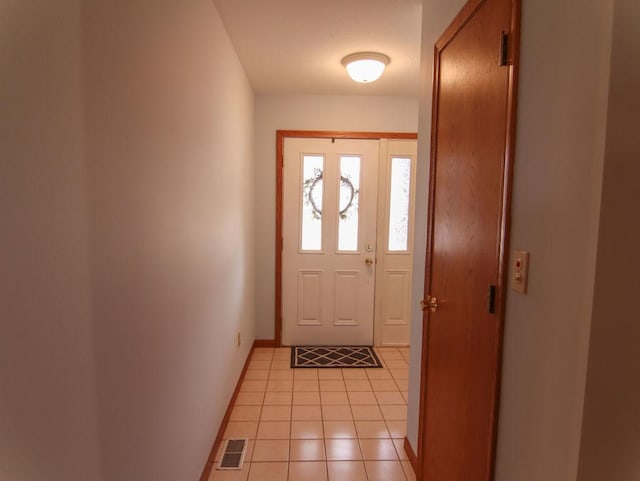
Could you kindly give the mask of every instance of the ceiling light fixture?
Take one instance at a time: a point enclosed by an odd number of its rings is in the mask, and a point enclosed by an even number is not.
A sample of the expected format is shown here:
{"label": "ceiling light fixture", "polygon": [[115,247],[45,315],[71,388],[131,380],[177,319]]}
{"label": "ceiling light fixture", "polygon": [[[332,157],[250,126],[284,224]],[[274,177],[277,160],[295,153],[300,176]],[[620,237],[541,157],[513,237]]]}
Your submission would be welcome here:
{"label": "ceiling light fixture", "polygon": [[362,83],[370,83],[380,78],[385,68],[390,62],[390,58],[384,54],[372,52],[360,52],[345,56],[342,60],[342,64],[346,69],[349,75],[354,81]]}

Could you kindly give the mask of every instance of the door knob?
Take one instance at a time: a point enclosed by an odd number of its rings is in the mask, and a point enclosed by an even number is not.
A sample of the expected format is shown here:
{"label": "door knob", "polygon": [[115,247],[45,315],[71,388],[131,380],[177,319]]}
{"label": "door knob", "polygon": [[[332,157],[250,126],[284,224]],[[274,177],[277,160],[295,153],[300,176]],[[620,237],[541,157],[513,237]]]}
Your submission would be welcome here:
{"label": "door knob", "polygon": [[438,307],[438,301],[436,297],[430,296],[429,295],[427,302],[428,306],[431,311],[432,312],[436,312],[436,311]]}
{"label": "door knob", "polygon": [[436,297],[428,296],[426,300],[422,300],[420,304],[423,311],[429,308],[432,312],[436,312],[436,311],[438,307],[438,301]]}
{"label": "door knob", "polygon": [[367,258],[366,257],[365,262],[367,266],[372,266],[373,264],[373,259],[371,258]]}

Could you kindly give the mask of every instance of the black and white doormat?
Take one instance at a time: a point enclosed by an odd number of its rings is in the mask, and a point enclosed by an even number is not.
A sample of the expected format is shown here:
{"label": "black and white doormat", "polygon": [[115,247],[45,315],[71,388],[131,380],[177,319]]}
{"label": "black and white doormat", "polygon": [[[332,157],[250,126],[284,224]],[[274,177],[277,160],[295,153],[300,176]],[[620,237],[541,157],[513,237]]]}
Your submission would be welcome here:
{"label": "black and white doormat", "polygon": [[291,368],[381,368],[382,366],[372,347],[365,346],[292,346],[291,364]]}

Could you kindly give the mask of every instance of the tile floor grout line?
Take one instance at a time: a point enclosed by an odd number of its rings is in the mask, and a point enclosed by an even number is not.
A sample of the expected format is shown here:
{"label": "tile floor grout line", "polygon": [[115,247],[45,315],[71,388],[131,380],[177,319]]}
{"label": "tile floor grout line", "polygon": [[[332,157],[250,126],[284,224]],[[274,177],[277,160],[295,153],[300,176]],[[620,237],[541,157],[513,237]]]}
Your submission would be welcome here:
{"label": "tile floor grout line", "polygon": [[[326,435],[324,429],[324,413],[322,401],[322,396],[320,392],[318,393],[320,405],[320,421],[322,428],[322,441],[324,449],[325,467],[325,471],[327,480],[329,480],[329,464],[328,455],[327,442]],[[318,378],[318,383],[320,379],[320,374],[318,370],[317,374]],[[318,389],[320,389],[320,385],[318,384]]]}
{"label": "tile floor grout line", "polygon": [[295,381],[295,375],[293,371],[291,377],[292,381],[291,390],[292,388],[289,410],[289,434],[288,447],[287,470],[287,481],[290,476],[290,468],[292,460],[291,459],[293,427],[293,397]]}

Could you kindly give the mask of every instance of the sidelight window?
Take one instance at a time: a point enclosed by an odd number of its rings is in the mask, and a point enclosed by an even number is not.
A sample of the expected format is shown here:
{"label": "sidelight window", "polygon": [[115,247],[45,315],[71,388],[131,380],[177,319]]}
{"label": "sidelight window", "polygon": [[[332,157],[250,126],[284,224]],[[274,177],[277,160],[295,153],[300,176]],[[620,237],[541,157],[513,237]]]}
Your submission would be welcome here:
{"label": "sidelight window", "polygon": [[408,251],[409,223],[409,215],[411,162],[411,158],[397,157],[392,157],[391,164],[390,196],[389,215],[388,251]]}

